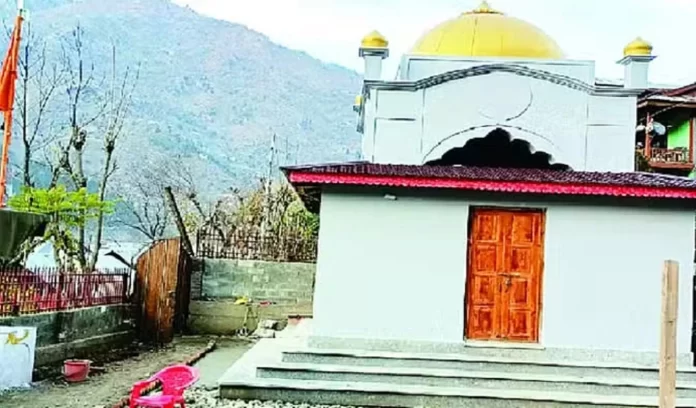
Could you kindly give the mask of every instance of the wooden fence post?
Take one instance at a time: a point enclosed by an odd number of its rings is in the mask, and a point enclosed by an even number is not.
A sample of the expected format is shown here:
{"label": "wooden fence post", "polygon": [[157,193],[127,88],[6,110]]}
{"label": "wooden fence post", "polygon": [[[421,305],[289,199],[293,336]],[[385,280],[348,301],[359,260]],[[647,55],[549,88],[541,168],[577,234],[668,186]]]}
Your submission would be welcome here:
{"label": "wooden fence post", "polygon": [[660,381],[659,388],[659,408],[674,408],[676,405],[676,329],[678,306],[678,276],[679,266],[676,261],[667,260],[664,264],[662,276],[662,298],[661,321],[660,356],[659,377]]}
{"label": "wooden fence post", "polygon": [[63,292],[65,289],[65,276],[63,270],[57,270],[58,276],[57,295],[55,311],[63,310]]}
{"label": "wooden fence post", "polygon": [[130,286],[130,277],[128,273],[123,273],[122,276],[122,284],[121,303],[128,303],[128,299]]}

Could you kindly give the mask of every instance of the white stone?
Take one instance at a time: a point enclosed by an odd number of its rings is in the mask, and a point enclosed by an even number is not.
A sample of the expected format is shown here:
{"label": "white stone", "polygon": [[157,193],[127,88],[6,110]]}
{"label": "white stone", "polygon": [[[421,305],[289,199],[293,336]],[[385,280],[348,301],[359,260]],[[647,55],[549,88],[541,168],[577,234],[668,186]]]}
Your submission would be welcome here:
{"label": "white stone", "polygon": [[29,387],[31,383],[34,364],[36,341],[36,327],[22,327],[0,326],[0,390],[11,388]]}

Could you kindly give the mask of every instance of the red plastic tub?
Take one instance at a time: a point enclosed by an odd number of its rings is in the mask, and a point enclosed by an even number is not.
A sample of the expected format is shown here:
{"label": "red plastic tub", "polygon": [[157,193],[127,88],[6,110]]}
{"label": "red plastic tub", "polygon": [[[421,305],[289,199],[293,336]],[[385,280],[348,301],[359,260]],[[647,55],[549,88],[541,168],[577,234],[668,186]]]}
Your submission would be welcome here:
{"label": "red plastic tub", "polygon": [[66,381],[71,382],[80,382],[85,380],[88,376],[90,369],[91,361],[87,360],[65,360],[64,363],[63,374]]}

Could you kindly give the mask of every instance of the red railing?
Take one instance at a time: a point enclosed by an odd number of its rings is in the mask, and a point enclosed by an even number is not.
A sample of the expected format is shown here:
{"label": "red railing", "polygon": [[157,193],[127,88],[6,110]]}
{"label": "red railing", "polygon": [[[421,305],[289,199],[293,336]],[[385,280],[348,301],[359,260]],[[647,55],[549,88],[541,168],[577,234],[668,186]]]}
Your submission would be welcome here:
{"label": "red railing", "polygon": [[103,305],[109,305],[127,303],[129,290],[129,271],[125,269],[110,271],[99,271],[87,274],[79,273],[62,273],[56,268],[42,268],[40,269],[0,269],[0,316],[31,314]]}

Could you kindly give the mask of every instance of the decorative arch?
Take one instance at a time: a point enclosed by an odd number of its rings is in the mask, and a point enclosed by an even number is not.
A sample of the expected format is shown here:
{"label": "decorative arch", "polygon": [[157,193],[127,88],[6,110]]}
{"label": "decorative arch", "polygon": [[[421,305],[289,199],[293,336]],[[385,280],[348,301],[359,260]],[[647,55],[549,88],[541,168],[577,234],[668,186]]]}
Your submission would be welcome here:
{"label": "decorative arch", "polygon": [[521,139],[513,139],[509,132],[500,127],[496,127],[484,137],[470,139],[462,146],[450,149],[436,159],[425,162],[426,165],[436,165],[451,166],[456,165],[482,167],[529,168],[564,170],[571,169],[568,165],[561,163],[555,163],[551,154],[544,151],[535,150],[528,141]]}
{"label": "decorative arch", "polygon": [[571,167],[575,164],[551,139],[543,135],[530,130],[515,126],[504,124],[496,124],[494,125],[483,125],[471,127],[455,133],[442,139],[436,144],[424,151],[421,162],[423,164],[435,161],[441,159],[445,154],[451,150],[464,147],[472,140],[479,139],[483,139],[490,135],[495,130],[503,131],[507,136],[510,143],[514,141],[525,142],[531,153],[542,152],[548,155],[550,164],[559,163],[564,163]]}

